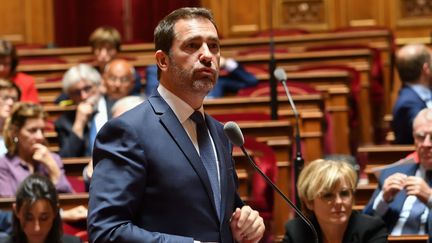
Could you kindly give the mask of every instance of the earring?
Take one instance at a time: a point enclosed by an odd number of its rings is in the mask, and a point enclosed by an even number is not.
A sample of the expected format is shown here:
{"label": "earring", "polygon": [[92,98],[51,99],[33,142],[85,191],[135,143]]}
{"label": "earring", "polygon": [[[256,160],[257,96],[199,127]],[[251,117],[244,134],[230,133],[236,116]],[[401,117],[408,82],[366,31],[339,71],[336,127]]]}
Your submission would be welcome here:
{"label": "earring", "polygon": [[13,140],[14,143],[18,143],[18,138],[16,137],[14,137]]}

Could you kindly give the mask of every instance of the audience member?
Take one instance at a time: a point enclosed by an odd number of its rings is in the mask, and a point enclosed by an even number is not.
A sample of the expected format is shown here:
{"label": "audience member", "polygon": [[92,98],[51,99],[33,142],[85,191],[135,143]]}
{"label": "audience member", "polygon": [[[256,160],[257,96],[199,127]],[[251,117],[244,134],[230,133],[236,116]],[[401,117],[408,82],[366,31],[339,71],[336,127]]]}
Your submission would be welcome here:
{"label": "audience member", "polygon": [[105,98],[101,98],[100,85],[102,79],[99,73],[92,66],[85,64],[79,64],[72,67],[64,74],[62,82],[63,86],[63,90],[72,100],[77,107],[75,111],[67,111],[63,113],[55,123],[55,130],[57,131],[60,148],[59,153],[61,157],[75,157],[90,156],[91,154],[93,143],[96,134],[109,118],[109,112]]}
{"label": "audience member", "polygon": [[412,124],[415,117],[420,110],[427,107],[432,109],[432,94],[431,90],[432,84],[432,69],[431,52],[428,47],[418,44],[411,44],[403,47],[398,51],[396,58],[396,65],[402,84],[397,100],[393,108],[393,117],[392,126],[395,136],[395,143],[400,144],[412,144],[414,143],[412,135]]}
{"label": "audience member", "polygon": [[[156,62],[160,73],[160,84],[157,91],[145,102],[106,124],[98,135],[93,156],[95,167],[90,189],[88,227],[91,242],[191,242],[196,241],[225,242],[258,242],[263,235],[265,228],[263,220],[256,211],[245,205],[236,192],[237,176],[235,171],[231,153],[232,148],[223,131],[223,126],[209,115],[203,116],[203,100],[216,83],[219,69],[220,46],[216,27],[210,11],[200,8],[183,8],[175,11],[164,18],[155,29]],[[195,118],[202,121],[196,130]],[[194,118],[189,118],[191,114],[195,114]]]}
{"label": "audience member", "polygon": [[62,223],[59,212],[59,205],[58,198],[55,187],[49,179],[44,176],[36,174],[32,174],[25,179],[19,187],[16,194],[16,200],[13,206],[13,231],[11,236],[4,239],[0,239],[0,243],[39,243],[43,242],[50,243],[67,243],[82,242],[78,237],[63,234]]}
{"label": "audience member", "polygon": [[144,100],[145,99],[140,96],[128,96],[120,99],[114,104],[111,110],[112,116],[113,118],[118,117],[128,110],[130,110],[138,105],[144,101]]}
{"label": "audience member", "polygon": [[73,191],[71,186],[67,180],[64,171],[62,161],[58,155],[50,152],[44,143],[46,143],[43,131],[45,127],[45,114],[41,106],[33,103],[16,103],[10,116],[6,121],[4,128],[4,137],[7,150],[7,154],[0,159],[0,196],[13,196],[21,182],[29,175],[35,173],[39,173],[49,177],[59,192],[65,193]]}
{"label": "audience member", "polygon": [[19,88],[13,83],[8,80],[0,78],[0,156],[6,155],[7,151],[4,140],[3,133],[4,124],[6,120],[10,115],[14,104],[20,99],[21,93]]}
{"label": "audience member", "polygon": [[[313,224],[318,234],[319,242],[346,243],[350,242],[367,243],[387,242],[387,233],[384,222],[380,219],[376,218],[353,211],[354,195],[357,179],[357,174],[351,165],[343,161],[324,160],[320,159],[311,162],[303,168],[299,176],[297,184],[299,196],[301,200],[302,210],[305,215]],[[282,242],[302,243],[305,242],[315,242],[314,235],[306,223],[299,218],[296,218],[289,221],[285,226],[286,232]]]}
{"label": "audience member", "polygon": [[17,67],[19,63],[19,59],[17,55],[16,50],[13,44],[8,41],[0,39],[0,78],[11,80],[20,88],[21,92],[21,97],[20,101],[26,101],[30,102],[39,103],[39,99],[37,90],[35,84],[34,78],[28,75],[21,72],[17,72]]}
{"label": "audience member", "polygon": [[[104,72],[106,66],[110,61],[115,59],[120,51],[121,47],[121,36],[119,32],[114,27],[108,26],[103,26],[96,29],[91,35],[89,39],[89,42],[92,48],[92,51],[95,57],[95,60],[94,64],[97,68],[100,73]],[[141,78],[139,74],[135,72],[134,75],[135,81],[133,91],[133,95],[141,93]]]}
{"label": "audience member", "polygon": [[[220,57],[220,63],[221,73],[215,86],[209,93],[205,98],[216,98],[223,97],[227,92],[232,93],[237,93],[241,89],[254,86],[258,84],[259,80],[252,74],[248,72],[237,62],[231,58],[226,58]],[[157,73],[157,65],[151,65],[146,68],[146,95],[150,96],[152,92],[156,89],[159,83]]]}
{"label": "audience member", "polygon": [[119,99],[127,96],[131,94],[134,86],[134,82],[135,70],[131,64],[125,60],[121,59],[115,59],[105,66],[105,70],[103,76],[104,86],[106,90],[105,96],[107,103],[107,108],[109,112],[109,118],[111,118],[111,108],[115,102]]}
{"label": "audience member", "polygon": [[425,234],[432,235],[432,224],[430,210],[432,206],[432,192],[431,187],[432,179],[429,175],[432,170],[432,109],[426,108],[418,113],[413,122],[413,134],[416,151],[403,160],[402,164],[388,168],[382,171],[379,177],[379,185],[369,202],[365,207],[364,212],[371,215],[376,215],[383,218],[391,235],[416,234]]}

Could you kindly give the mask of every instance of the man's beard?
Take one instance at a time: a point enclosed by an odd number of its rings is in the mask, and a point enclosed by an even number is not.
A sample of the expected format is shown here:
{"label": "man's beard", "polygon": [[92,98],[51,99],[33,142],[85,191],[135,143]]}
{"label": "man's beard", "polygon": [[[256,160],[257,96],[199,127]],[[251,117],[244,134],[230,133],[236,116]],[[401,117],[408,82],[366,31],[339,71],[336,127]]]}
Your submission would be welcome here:
{"label": "man's beard", "polygon": [[[218,77],[218,75],[217,74],[214,80],[213,80],[209,78],[199,79],[195,79],[193,70],[189,70],[183,69],[172,59],[174,58],[170,58],[171,66],[171,70],[172,80],[181,86],[184,86],[184,89],[189,90],[191,87],[193,91],[200,93],[204,93],[204,97],[205,96],[213,89],[215,84]],[[190,80],[192,80],[192,83],[190,84]]]}

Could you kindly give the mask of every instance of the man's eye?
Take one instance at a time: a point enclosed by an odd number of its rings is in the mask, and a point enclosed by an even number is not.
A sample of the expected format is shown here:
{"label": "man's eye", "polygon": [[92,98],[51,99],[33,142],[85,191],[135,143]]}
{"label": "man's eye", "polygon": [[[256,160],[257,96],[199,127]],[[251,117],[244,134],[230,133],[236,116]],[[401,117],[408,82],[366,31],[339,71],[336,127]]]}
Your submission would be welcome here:
{"label": "man's eye", "polygon": [[194,43],[190,43],[186,46],[189,48],[194,49],[198,49],[200,46],[198,44]]}

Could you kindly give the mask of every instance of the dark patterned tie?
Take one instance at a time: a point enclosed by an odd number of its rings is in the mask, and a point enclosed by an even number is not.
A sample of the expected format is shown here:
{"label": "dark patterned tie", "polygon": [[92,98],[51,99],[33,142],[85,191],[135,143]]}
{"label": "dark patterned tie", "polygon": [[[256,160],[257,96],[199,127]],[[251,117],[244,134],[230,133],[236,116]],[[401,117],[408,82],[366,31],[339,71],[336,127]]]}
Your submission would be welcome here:
{"label": "dark patterned tie", "polygon": [[212,189],[218,217],[220,217],[220,189],[218,177],[217,166],[216,160],[206,124],[203,116],[199,111],[195,111],[190,117],[196,124],[197,130],[197,139],[199,147],[199,151],[201,159],[206,169],[211,185]]}

